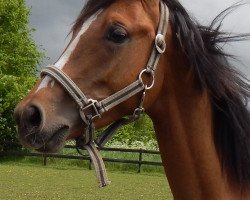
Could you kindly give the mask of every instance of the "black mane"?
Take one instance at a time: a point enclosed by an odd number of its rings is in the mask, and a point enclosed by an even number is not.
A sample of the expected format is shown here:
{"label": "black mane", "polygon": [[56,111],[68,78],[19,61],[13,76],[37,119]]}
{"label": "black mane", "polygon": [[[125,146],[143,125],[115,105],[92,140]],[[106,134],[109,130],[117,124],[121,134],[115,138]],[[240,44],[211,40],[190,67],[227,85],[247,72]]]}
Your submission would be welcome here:
{"label": "black mane", "polygon": [[[210,26],[202,26],[194,20],[191,19],[189,15],[180,3],[176,0],[164,0],[170,11],[170,20],[172,29],[176,36],[176,41],[178,41],[179,47],[186,55],[194,72],[196,77],[200,84],[200,88],[209,92],[213,104],[215,131],[214,140],[223,168],[231,178],[237,182],[243,188],[250,186],[250,114],[246,106],[250,93],[250,88],[249,81],[229,63],[228,59],[234,57],[225,53],[219,45],[221,43],[246,40],[250,34],[240,35],[232,35],[220,31],[221,25],[223,20],[227,15],[241,4],[236,4],[219,14],[212,22]],[[87,4],[76,21],[72,29],[73,31],[82,24],[85,19],[95,12],[102,8],[106,8],[116,0],[105,0],[101,1],[93,0],[89,0]]]}
{"label": "black mane", "polygon": [[250,186],[250,114],[247,108],[247,103],[250,96],[250,88],[249,81],[229,63],[228,59],[234,57],[225,53],[218,44],[223,43],[246,40],[250,34],[231,35],[220,31],[223,19],[232,11],[242,4],[236,4],[219,14],[212,22],[210,26],[202,26],[190,18],[188,14],[180,3],[176,0],[164,0],[170,10],[172,27],[177,36],[177,39],[183,52],[186,54],[200,84],[201,89],[207,89],[212,100],[214,115],[215,132],[214,139],[216,147],[220,157],[223,168],[227,170],[229,176],[236,181],[244,188]]}

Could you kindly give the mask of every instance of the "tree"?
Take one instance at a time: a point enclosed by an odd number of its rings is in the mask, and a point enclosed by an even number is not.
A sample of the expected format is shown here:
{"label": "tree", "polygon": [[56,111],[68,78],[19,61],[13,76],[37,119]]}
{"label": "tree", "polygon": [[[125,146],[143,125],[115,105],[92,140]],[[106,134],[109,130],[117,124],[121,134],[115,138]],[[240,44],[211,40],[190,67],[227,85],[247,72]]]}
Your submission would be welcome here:
{"label": "tree", "polygon": [[31,36],[32,29],[28,28],[29,16],[30,12],[25,5],[25,0],[0,0],[0,150],[16,149],[21,147],[20,146],[16,138],[16,129],[13,117],[13,112],[16,105],[24,95],[28,93],[29,89],[33,86],[37,78],[35,74],[37,66],[39,65],[43,54],[37,51],[37,47]]}

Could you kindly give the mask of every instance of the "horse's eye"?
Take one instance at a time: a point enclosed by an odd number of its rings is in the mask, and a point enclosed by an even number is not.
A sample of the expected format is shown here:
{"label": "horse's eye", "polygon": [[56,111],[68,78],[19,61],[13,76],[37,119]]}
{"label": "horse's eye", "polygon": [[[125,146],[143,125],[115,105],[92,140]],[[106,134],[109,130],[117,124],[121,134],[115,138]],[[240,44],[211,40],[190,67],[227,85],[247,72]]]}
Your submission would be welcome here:
{"label": "horse's eye", "polygon": [[113,42],[117,44],[121,44],[125,42],[128,38],[128,36],[127,31],[123,28],[119,26],[115,25],[115,26],[110,27],[109,31],[108,29],[107,38],[108,40]]}

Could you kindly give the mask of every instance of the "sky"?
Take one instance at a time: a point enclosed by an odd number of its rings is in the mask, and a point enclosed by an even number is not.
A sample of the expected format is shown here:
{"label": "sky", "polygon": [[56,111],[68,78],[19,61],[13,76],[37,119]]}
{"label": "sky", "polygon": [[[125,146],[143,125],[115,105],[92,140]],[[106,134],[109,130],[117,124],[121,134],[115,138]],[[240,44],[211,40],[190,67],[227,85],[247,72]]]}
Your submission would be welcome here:
{"label": "sky", "polygon": [[[32,34],[35,41],[41,50],[42,49],[49,58],[49,59],[44,59],[41,68],[49,64],[53,64],[57,60],[69,41],[70,37],[69,33],[71,26],[86,2],[85,0],[26,0],[26,4],[31,11],[30,22],[29,27],[37,30]],[[237,0],[180,0],[183,6],[187,9],[191,16],[200,22],[201,24],[208,25],[214,18],[218,14],[224,9],[239,1]],[[250,4],[245,5],[238,9],[227,17],[223,24],[223,30],[236,33],[250,33]],[[245,42],[233,43],[224,47],[226,51],[237,56],[241,63],[237,64],[242,72],[246,74],[250,80],[250,41]],[[246,0],[243,2],[250,3],[250,1],[250,0]]]}

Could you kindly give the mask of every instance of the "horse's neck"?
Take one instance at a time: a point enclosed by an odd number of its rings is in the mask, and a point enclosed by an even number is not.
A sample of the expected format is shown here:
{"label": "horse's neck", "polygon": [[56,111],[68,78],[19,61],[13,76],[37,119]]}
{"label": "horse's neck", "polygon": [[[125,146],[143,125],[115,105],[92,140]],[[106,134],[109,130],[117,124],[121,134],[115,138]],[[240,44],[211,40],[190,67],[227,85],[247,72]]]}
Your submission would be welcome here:
{"label": "horse's neck", "polygon": [[218,200],[225,199],[221,195],[225,193],[226,188],[220,166],[218,158],[212,137],[211,108],[208,100],[205,96],[194,102],[188,102],[183,99],[183,105],[178,104],[173,98],[167,99],[162,105],[162,113],[159,113],[161,120],[154,120],[155,128],[163,162],[172,191],[176,199],[195,199],[199,200],[208,199]]}
{"label": "horse's neck", "polygon": [[[175,72],[170,69],[167,73],[168,77],[164,80],[164,84],[161,95],[149,112],[149,114],[153,120],[165,170],[175,199],[202,200],[221,200],[240,199],[238,189],[232,187],[228,182],[225,175],[222,171],[213,139],[213,129],[212,108],[210,100],[207,92],[203,92],[195,86],[194,81],[192,81],[192,77],[187,75],[189,73]],[[178,71],[178,66],[173,67]]]}

